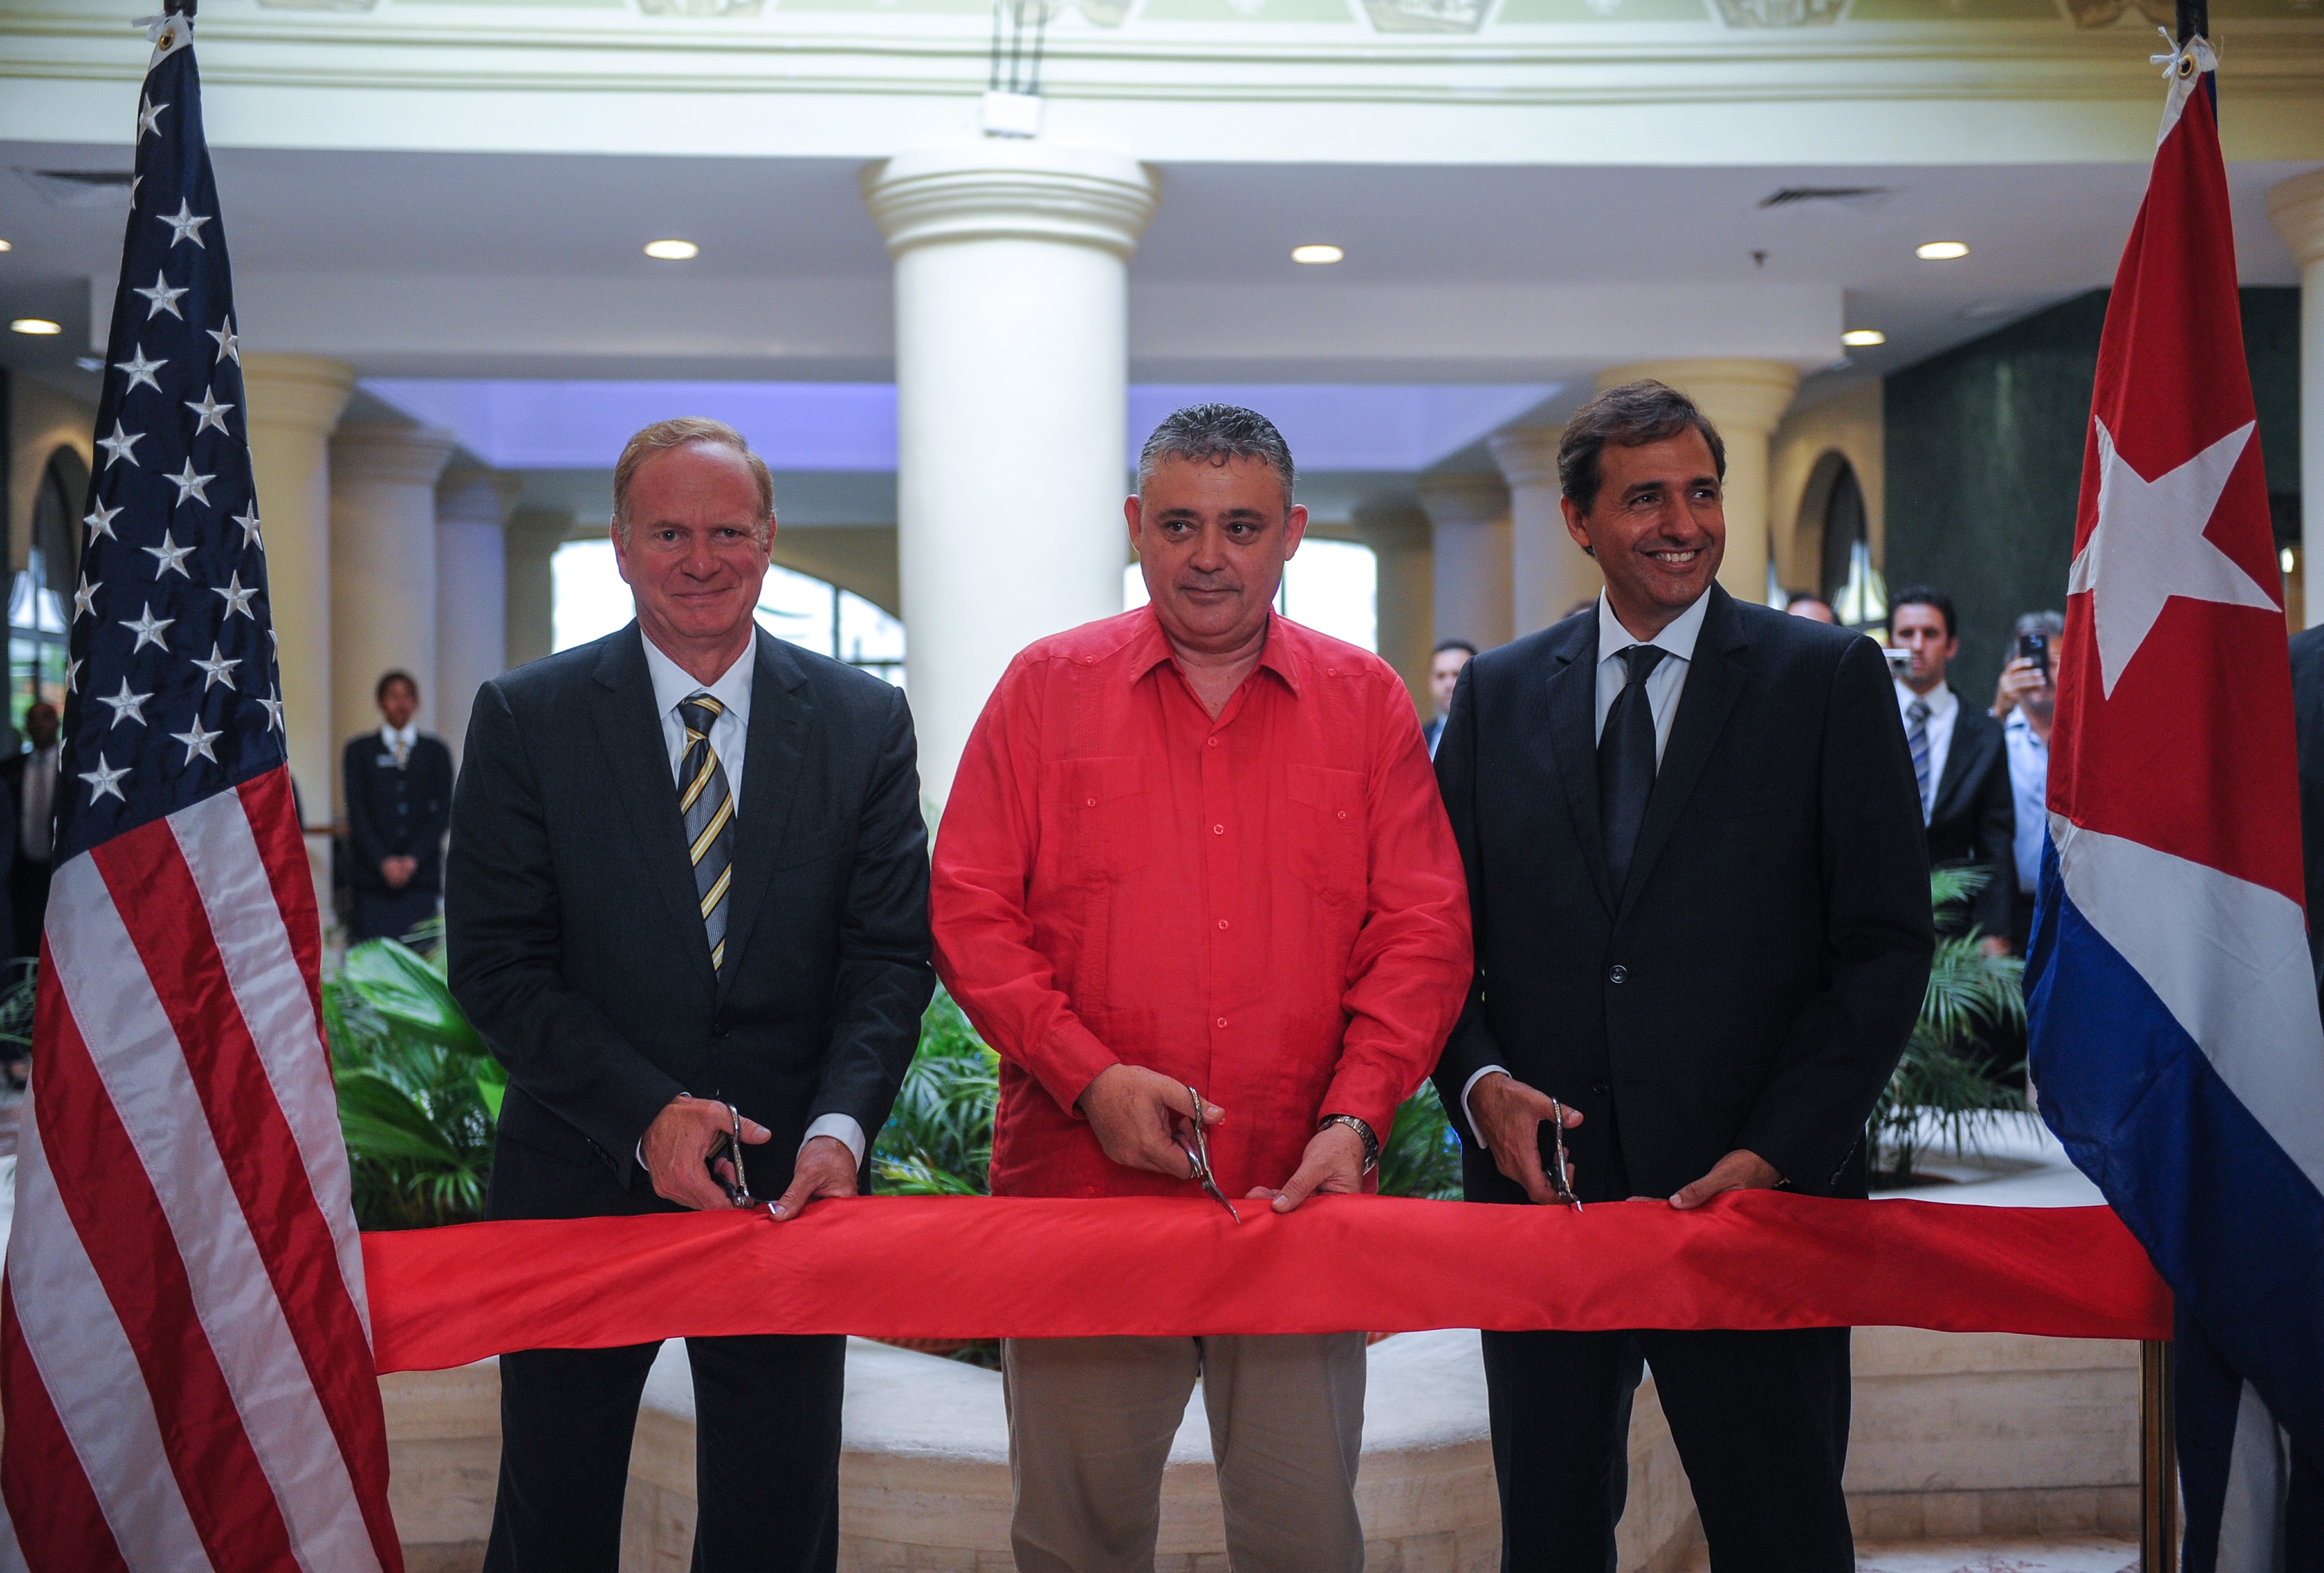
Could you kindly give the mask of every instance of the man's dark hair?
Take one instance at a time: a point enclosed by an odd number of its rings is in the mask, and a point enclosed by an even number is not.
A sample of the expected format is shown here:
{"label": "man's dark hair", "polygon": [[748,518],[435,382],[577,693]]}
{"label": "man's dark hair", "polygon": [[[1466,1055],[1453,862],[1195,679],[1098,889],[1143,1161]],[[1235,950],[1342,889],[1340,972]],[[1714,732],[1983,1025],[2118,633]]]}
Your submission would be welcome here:
{"label": "man's dark hair", "polygon": [[1281,486],[1286,513],[1292,505],[1295,473],[1291,451],[1277,428],[1264,415],[1240,406],[1213,402],[1184,407],[1168,415],[1155,429],[1141,448],[1137,469],[1137,483],[1141,493],[1161,462],[1171,457],[1221,465],[1237,458],[1257,458],[1272,467]]}
{"label": "man's dark hair", "polygon": [[1954,602],[1949,594],[1933,587],[1923,585],[1911,587],[1890,597],[1889,610],[1892,620],[1896,612],[1909,605],[1924,605],[1934,609],[1943,620],[1947,639],[1957,638],[1957,618]]}
{"label": "man's dark hair", "polygon": [[1472,658],[1479,654],[1478,647],[1464,639],[1452,638],[1443,640],[1436,644],[1432,651],[1432,657],[1451,651],[1457,650],[1463,652]]}
{"label": "man's dark hair", "polygon": [[375,704],[383,701],[386,693],[391,685],[399,683],[410,685],[416,699],[420,692],[416,679],[409,673],[400,668],[390,670],[383,675],[375,684],[374,694]]}
{"label": "man's dark hair", "polygon": [[2044,610],[2027,613],[2016,619],[2013,630],[2014,634],[2020,637],[2030,634],[2042,634],[2053,642],[2062,639],[2065,621],[2062,612]]}
{"label": "man's dark hair", "polygon": [[1812,602],[1830,607],[1829,599],[1813,589],[1794,589],[1784,593],[1786,604],[1805,601]]}
{"label": "man's dark hair", "polygon": [[1688,397],[1660,381],[1642,380],[1607,390],[1587,402],[1566,424],[1556,457],[1562,494],[1586,514],[1592,507],[1602,484],[1601,453],[1607,443],[1632,448],[1674,437],[1691,428],[1702,435],[1711,451],[1718,477],[1723,481],[1726,466],[1725,445],[1714,427]]}

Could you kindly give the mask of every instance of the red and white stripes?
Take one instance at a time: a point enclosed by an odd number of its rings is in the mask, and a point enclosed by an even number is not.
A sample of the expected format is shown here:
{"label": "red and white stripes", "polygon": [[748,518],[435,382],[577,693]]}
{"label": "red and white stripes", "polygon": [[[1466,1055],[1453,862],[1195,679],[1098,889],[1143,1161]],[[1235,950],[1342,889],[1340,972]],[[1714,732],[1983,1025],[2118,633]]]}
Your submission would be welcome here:
{"label": "red and white stripes", "polygon": [[14,1544],[0,1540],[0,1562],[39,1569],[208,1568],[365,1573],[401,1568],[385,1494],[387,1453],[364,1303],[361,1256],[315,993],[317,929],[310,884],[282,770],[105,842],[57,871],[44,937],[34,1093],[24,1113],[0,1376],[9,1421],[0,1486]]}

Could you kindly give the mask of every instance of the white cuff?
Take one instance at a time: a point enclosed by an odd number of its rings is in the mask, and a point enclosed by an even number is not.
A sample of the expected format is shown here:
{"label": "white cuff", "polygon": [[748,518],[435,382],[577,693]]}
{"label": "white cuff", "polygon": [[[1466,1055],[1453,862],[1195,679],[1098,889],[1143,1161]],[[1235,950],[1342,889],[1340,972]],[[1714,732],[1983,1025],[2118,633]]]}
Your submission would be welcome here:
{"label": "white cuff", "polygon": [[1491,1073],[1508,1073],[1503,1066],[1489,1064],[1474,1072],[1463,1084],[1461,1096],[1462,1110],[1468,1122],[1470,1131],[1480,1151],[1489,1151],[1489,1145],[1482,1135],[1469,1102],[1471,1092],[1480,1079]]}
{"label": "white cuff", "polygon": [[807,1129],[801,1145],[821,1136],[828,1136],[839,1141],[847,1147],[859,1169],[862,1164],[867,1145],[865,1133],[857,1119],[844,1114],[834,1113],[816,1118]]}

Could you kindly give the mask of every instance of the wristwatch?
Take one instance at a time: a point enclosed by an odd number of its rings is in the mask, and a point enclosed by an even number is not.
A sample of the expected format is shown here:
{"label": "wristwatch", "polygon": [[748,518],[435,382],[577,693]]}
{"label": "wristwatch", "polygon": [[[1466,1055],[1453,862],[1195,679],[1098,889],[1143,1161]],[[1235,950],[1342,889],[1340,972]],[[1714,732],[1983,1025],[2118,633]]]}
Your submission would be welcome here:
{"label": "wristwatch", "polygon": [[1362,1143],[1365,1154],[1361,1174],[1370,1176],[1378,1167],[1381,1148],[1379,1139],[1367,1122],[1356,1116],[1346,1114],[1332,1114],[1322,1118],[1317,1127],[1318,1132],[1335,1125],[1344,1126],[1358,1135]]}

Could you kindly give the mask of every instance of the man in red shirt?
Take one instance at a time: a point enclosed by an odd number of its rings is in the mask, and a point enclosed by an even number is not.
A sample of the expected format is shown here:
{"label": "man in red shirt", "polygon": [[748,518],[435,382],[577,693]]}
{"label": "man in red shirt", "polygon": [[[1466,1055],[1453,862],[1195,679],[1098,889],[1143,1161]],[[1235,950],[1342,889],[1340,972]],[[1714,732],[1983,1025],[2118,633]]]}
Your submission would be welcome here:
{"label": "man in red shirt", "polygon": [[[1364,1191],[1397,1108],[1426,1075],[1462,1005],[1472,967],[1465,883],[1408,692],[1385,662],[1271,613],[1283,568],[1305,534],[1288,448],[1269,421],[1238,407],[1203,404],[1174,413],[1146,443],[1127,516],[1150,605],[1036,642],[1011,663],[970,737],[935,852],[931,907],[939,974],[1002,1060],[991,1177],[996,1195],[1183,1197],[1210,1209],[1187,1148],[1198,1091],[1215,1183],[1242,1210],[1292,1211],[1312,1194]],[[1354,1503],[1366,1361],[1361,1333],[1314,1336],[1010,1339],[1004,1353],[1015,1497],[1012,1543],[1019,1573],[1152,1573],[1164,1465],[1195,1380],[1204,1381],[1231,1559],[1239,1573],[1360,1573],[1365,1555]]]}

